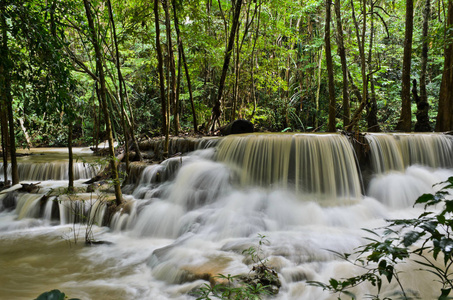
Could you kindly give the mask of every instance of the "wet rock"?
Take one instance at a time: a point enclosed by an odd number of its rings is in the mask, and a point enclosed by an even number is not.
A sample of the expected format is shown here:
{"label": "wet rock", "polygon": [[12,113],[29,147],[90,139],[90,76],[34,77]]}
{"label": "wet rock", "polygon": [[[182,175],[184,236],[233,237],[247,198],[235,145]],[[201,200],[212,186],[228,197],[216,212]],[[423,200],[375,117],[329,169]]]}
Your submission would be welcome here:
{"label": "wet rock", "polygon": [[254,131],[254,125],[250,121],[242,119],[238,119],[230,123],[224,127],[220,129],[222,135],[226,136],[227,135],[235,134],[248,133],[253,133]]}
{"label": "wet rock", "polygon": [[184,244],[188,242],[193,235],[187,234],[172,244],[155,250],[149,258],[148,265],[153,269],[153,273],[156,278],[170,283],[179,284],[201,280],[210,282],[213,285],[227,283],[217,275],[224,274],[226,269],[232,261],[231,257],[216,254],[205,256],[201,256],[194,260],[192,256],[199,252],[197,249],[192,249]]}
{"label": "wet rock", "polygon": [[5,184],[5,181],[0,181],[0,190],[6,189],[7,188],[11,186],[11,181],[9,180],[7,180]]}
{"label": "wet rock", "polygon": [[3,209],[8,210],[14,210],[16,207],[17,192],[9,192],[11,193],[7,193],[2,202],[3,206]]}
{"label": "wet rock", "polygon": [[224,273],[224,264],[227,264],[231,261],[227,259],[223,258],[214,258],[204,264],[197,266],[186,266],[181,269],[185,274],[185,281],[187,282],[199,280],[204,280],[210,282],[211,286],[219,284],[227,284],[227,280],[223,277],[219,277],[219,273],[220,274]]}
{"label": "wet rock", "polygon": [[29,184],[25,183],[21,183],[22,187],[18,190],[21,192],[34,193],[38,192],[40,188],[39,185],[42,182],[37,182],[39,183],[33,183]]}

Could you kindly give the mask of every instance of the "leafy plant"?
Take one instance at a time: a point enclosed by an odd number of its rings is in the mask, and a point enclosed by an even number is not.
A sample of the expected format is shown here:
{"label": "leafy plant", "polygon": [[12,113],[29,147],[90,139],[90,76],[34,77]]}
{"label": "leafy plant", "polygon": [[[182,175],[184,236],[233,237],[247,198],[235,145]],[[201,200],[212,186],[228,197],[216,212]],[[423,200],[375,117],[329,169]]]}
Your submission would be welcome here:
{"label": "leafy plant", "polygon": [[268,242],[263,235],[259,235],[258,247],[252,246],[242,252],[242,253],[251,258],[253,266],[248,275],[226,275],[220,274],[216,277],[227,282],[224,284],[217,284],[213,286],[205,284],[196,292],[197,300],[223,299],[248,300],[257,299],[262,299],[263,296],[268,296],[278,294],[278,289],[281,285],[277,273],[266,264],[267,260],[262,257],[262,246]]}
{"label": "leafy plant", "polygon": [[[417,199],[414,205],[424,205],[425,210],[418,218],[389,220],[381,236],[373,231],[366,231],[380,238],[366,238],[371,242],[362,246],[353,254],[345,254],[335,253],[341,258],[366,270],[360,275],[340,280],[332,278],[326,283],[312,281],[308,284],[320,287],[333,293],[338,293],[340,300],[342,294],[355,298],[349,289],[365,282],[377,287],[377,295],[372,295],[372,299],[379,299],[384,277],[389,284],[393,279],[397,282],[400,289],[400,298],[405,299],[410,299],[408,294],[400,279],[400,274],[397,270],[397,265],[409,258],[421,266],[421,270],[434,274],[442,287],[439,292],[439,300],[450,299],[449,295],[453,287],[453,274],[451,270],[453,265],[453,222],[452,218],[453,210],[453,200],[450,196],[453,188],[453,176],[438,184],[442,187],[435,194],[424,194]],[[355,259],[350,258],[357,255]],[[440,265],[437,259],[441,260]]]}

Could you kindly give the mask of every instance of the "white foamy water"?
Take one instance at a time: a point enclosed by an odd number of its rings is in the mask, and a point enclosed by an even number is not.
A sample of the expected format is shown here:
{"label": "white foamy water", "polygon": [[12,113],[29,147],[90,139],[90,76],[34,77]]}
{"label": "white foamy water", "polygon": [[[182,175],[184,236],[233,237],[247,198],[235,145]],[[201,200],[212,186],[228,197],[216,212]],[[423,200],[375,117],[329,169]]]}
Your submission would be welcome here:
{"label": "white foamy water", "polygon": [[[398,170],[376,172],[369,184],[366,196],[354,196],[360,179],[355,164],[350,166],[341,161],[332,166],[335,173],[337,165],[355,170],[338,170],[337,177],[346,176],[336,186],[337,193],[322,184],[313,184],[315,190],[291,188],[280,181],[282,177],[299,176],[280,168],[277,175],[268,174],[262,179],[266,184],[243,183],[248,173],[238,172],[242,163],[236,165],[232,159],[225,163],[213,160],[212,148],[184,158],[175,158],[161,164],[145,168],[131,195],[125,195],[128,204],[122,213],[115,214],[109,227],[102,226],[103,207],[98,208],[93,229],[94,238],[111,243],[87,247],[83,243],[87,225],[74,224],[68,199],[42,201],[42,195],[67,183],[63,181],[45,181],[38,194],[18,194],[14,209],[7,209],[6,193],[0,195],[0,292],[0,299],[33,299],[43,292],[58,288],[71,297],[87,299],[195,299],[190,292],[207,282],[208,275],[225,274],[248,274],[253,264],[242,252],[251,247],[258,248],[261,234],[268,241],[262,245],[260,255],[278,272],[282,285],[279,294],[271,299],[337,299],[337,297],[307,284],[310,279],[327,283],[330,277],[341,278],[357,275],[361,270],[337,258],[332,252],[353,252],[356,247],[366,243],[365,237],[370,235],[361,228],[375,229],[386,224],[385,219],[417,217],[422,211],[421,207],[411,207],[420,194],[434,192],[433,184],[453,176],[453,170],[439,167],[414,165]],[[440,287],[428,273],[417,271],[420,267],[410,262],[401,265],[403,285],[423,299],[437,299]],[[333,171],[326,165],[312,161],[313,171],[301,161],[296,162],[304,171],[304,176],[315,176],[322,179],[322,173]],[[83,193],[75,200],[85,204],[77,206],[80,211],[86,211],[98,204],[88,202],[94,194]],[[364,295],[376,293],[376,287],[361,285],[353,290],[363,300]],[[399,287],[394,282],[385,286],[381,297],[390,296]],[[258,178],[254,168],[253,155],[249,154],[246,168]],[[350,149],[345,145],[340,151],[349,157],[347,161],[352,164]],[[341,160],[337,152],[332,152],[331,160]],[[84,187],[81,179],[76,185]],[[273,178],[277,178],[278,184],[274,184]],[[335,142],[333,147],[341,147]]]}

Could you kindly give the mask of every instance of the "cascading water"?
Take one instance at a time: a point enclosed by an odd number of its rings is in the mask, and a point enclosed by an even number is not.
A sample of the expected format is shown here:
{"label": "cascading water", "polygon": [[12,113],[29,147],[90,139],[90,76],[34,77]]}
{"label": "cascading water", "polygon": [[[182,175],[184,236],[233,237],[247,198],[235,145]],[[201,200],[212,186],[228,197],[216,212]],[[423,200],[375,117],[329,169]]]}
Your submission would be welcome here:
{"label": "cascading water", "polygon": [[[33,181],[56,180],[68,180],[68,162],[66,148],[59,151],[46,149],[39,149],[29,152],[27,151],[25,156],[18,157],[18,169],[19,179],[22,181]],[[75,180],[82,179],[86,179],[94,177],[100,169],[100,165],[96,162],[92,156],[87,156],[85,149],[74,148],[75,161],[73,165],[74,177]],[[3,161],[0,164],[0,181],[4,181],[4,170]],[[11,178],[11,166],[9,163],[8,168],[8,178]],[[83,157],[85,161],[79,161],[78,157]],[[40,150],[41,152],[33,153]],[[21,153],[25,151],[20,151]]]}
{"label": "cascading water", "polygon": [[[37,195],[19,194],[13,197],[16,206],[11,210],[11,195],[0,194],[0,280],[0,298],[32,299],[42,292],[58,288],[71,297],[86,299],[195,299],[190,292],[220,274],[248,274],[252,265],[241,252],[252,246],[257,247],[262,234],[269,243],[262,244],[262,255],[278,273],[282,286],[275,299],[337,299],[321,289],[307,285],[306,280],[328,281],[330,277],[344,278],[358,273],[353,266],[337,259],[330,251],[349,252],[365,242],[366,233],[361,228],[373,229],[385,224],[385,219],[417,216],[423,210],[411,207],[419,193],[433,192],[432,184],[442,181],[453,174],[451,161],[453,140],[443,135],[391,135],[367,134],[374,171],[366,195],[362,195],[360,173],[353,149],[347,138],[337,134],[258,135],[252,134],[224,138],[213,148],[196,151],[184,157],[176,157],[159,164],[143,168],[137,182],[131,184],[130,195],[125,195],[127,203],[122,210],[113,216],[109,227],[92,226],[97,238],[113,243],[94,247],[68,246],[66,238],[78,230],[73,223],[65,198],[41,200],[44,193],[65,185],[66,181],[47,181]],[[427,273],[411,272],[419,267],[409,262],[403,265],[401,281],[422,299],[433,299],[440,288]],[[354,291],[359,295],[372,294],[376,290],[371,286],[361,285]],[[393,283],[384,287],[383,297],[392,295],[397,286]],[[96,223],[101,224],[104,210],[100,208]],[[87,201],[91,193],[78,196]],[[83,188],[82,180],[75,184]]]}
{"label": "cascading water", "polygon": [[373,171],[376,174],[370,183],[368,195],[377,199],[389,206],[402,208],[410,206],[417,197],[421,195],[434,184],[438,183],[439,178],[445,178],[449,172],[444,169],[453,169],[453,137],[448,135],[440,134],[367,134],[365,137],[371,150],[371,158]]}
{"label": "cascading water", "polygon": [[[68,180],[68,162],[58,162],[56,163],[18,163],[18,171],[19,177],[21,181],[32,181],[55,180]],[[85,163],[74,163],[73,167],[74,169],[74,179],[87,179],[95,176],[98,171],[100,167],[88,165]],[[3,181],[3,163],[0,163],[0,171],[2,175],[0,177],[0,181]],[[8,165],[8,177],[11,178],[11,165]]]}
{"label": "cascading water", "polygon": [[385,173],[391,171],[404,171],[408,166],[415,165],[427,166],[433,168],[453,168],[453,137],[449,135],[439,134],[366,134],[365,137],[371,149],[372,164],[376,173]]}
{"label": "cascading water", "polygon": [[302,193],[312,194],[319,198],[334,198],[338,204],[346,199],[358,200],[361,193],[360,179],[353,150],[348,140],[345,136],[334,134],[329,134],[261,135],[256,135],[227,137],[219,144],[218,159],[225,162],[240,173],[240,181],[243,186],[252,185],[266,186],[273,188],[293,189],[297,192]]}

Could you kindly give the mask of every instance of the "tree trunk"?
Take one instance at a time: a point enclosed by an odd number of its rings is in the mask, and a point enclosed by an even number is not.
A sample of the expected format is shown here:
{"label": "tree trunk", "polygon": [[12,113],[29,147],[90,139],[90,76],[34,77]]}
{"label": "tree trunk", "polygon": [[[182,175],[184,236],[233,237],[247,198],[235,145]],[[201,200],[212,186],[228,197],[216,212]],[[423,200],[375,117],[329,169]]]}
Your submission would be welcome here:
{"label": "tree trunk", "polygon": [[238,65],[240,65],[239,60],[240,62],[240,53],[239,34],[239,30],[240,26],[237,27],[236,38],[236,49],[234,59],[234,66],[235,80],[233,90],[233,99],[232,112],[232,116],[231,120],[233,121],[236,120],[236,113],[238,105],[239,89],[240,66]]}
{"label": "tree trunk", "polygon": [[[100,108],[98,113],[96,110],[96,107],[94,97],[92,97],[93,99],[93,111],[94,125],[94,129],[93,138],[96,151],[98,151],[98,147],[100,138],[99,136],[100,130]],[[95,91],[96,95],[98,94],[97,90],[97,82],[94,86]]]}
{"label": "tree trunk", "polygon": [[0,63],[0,90],[2,94],[0,94],[0,116],[1,124],[0,122],[1,130],[1,139],[2,153],[3,165],[4,187],[8,186],[7,181],[8,183],[8,171],[7,173],[8,165],[8,159],[7,161],[8,153],[8,124],[7,117],[6,102],[5,104],[4,99],[3,91],[5,91],[3,87],[4,78],[3,77],[3,65],[4,64]]}
{"label": "tree trunk", "polygon": [[406,3],[405,35],[404,48],[403,60],[402,81],[402,89],[401,94],[402,102],[402,106],[400,118],[396,127],[396,130],[408,132],[412,131],[411,130],[411,97],[410,88],[411,80],[410,82],[411,60],[412,47],[413,25],[413,6],[414,8],[413,0],[407,0]]}
{"label": "tree trunk", "polygon": [[182,103],[180,103],[181,79],[182,81],[182,54],[179,50],[179,44],[178,46],[178,56],[177,63],[178,61],[177,68],[177,75],[175,101],[175,114],[176,112],[175,118],[178,117],[178,121],[177,122],[178,126],[174,126],[179,130],[174,134],[178,135],[180,126],[179,125],[179,115],[184,113]]}
{"label": "tree trunk", "polygon": [[[1,118],[4,124],[8,123],[8,126],[3,125],[5,130],[9,129],[8,135],[4,135],[9,137],[9,150],[11,162],[12,175],[12,184],[14,185],[19,183],[16,155],[15,134],[15,130],[12,105],[11,84],[11,80],[10,71],[12,67],[12,62],[9,57],[8,37],[7,26],[4,14],[0,14],[1,16],[2,37],[0,55],[1,59],[0,66],[0,96],[2,100],[2,104],[3,108],[6,112],[6,118]],[[2,0],[1,4],[0,11],[5,11],[4,3]],[[7,168],[7,164],[3,167]]]}
{"label": "tree trunk", "polygon": [[106,85],[104,71],[102,62],[103,58],[97,36],[93,19],[91,12],[89,0],[83,0],[85,8],[87,18],[90,31],[91,41],[93,45],[95,51],[96,61],[96,67],[99,73],[99,84],[100,82],[99,99],[100,105],[102,109],[105,121],[108,138],[110,162],[111,169],[115,193],[116,200],[116,204],[119,205],[122,203],[122,194],[120,182],[118,174],[118,170],[115,161],[115,153],[114,148],[113,133],[111,125],[106,96]]}
{"label": "tree trunk", "polygon": [[23,118],[19,118],[19,122],[22,132],[24,135],[25,139],[27,143],[27,147],[30,148],[34,147],[33,146],[30,138],[26,128],[24,122]]}
{"label": "tree trunk", "polygon": [[9,142],[11,165],[11,170],[12,184],[14,185],[19,183],[19,179],[16,154],[15,130],[13,115],[12,102],[11,89],[11,83],[9,79],[7,79],[7,93],[6,91],[7,99],[8,121],[10,144]]}
{"label": "tree trunk", "polygon": [[129,109],[130,115],[130,120],[128,117],[126,113],[125,114],[127,121],[128,119],[133,144],[136,151],[136,158],[140,161],[144,160],[143,159],[142,154],[141,154],[137,139],[135,135],[135,120],[133,112],[126,87],[126,85],[124,79],[121,74],[121,79],[122,81],[125,94],[126,102]]}
{"label": "tree trunk", "polygon": [[321,78],[322,72],[322,65],[323,47],[321,47],[319,56],[318,67],[318,72],[317,91],[315,101],[316,114],[315,117],[314,124],[315,130],[318,130],[318,124],[319,120],[318,116],[319,112],[319,102],[320,94],[321,82],[322,76]]}
{"label": "tree trunk", "polygon": [[336,128],[335,119],[336,112],[335,107],[336,102],[335,99],[335,93],[334,80],[333,65],[331,49],[330,33],[331,11],[331,0],[326,0],[326,6],[325,29],[325,44],[326,52],[325,50],[328,79],[329,101],[329,119],[328,132],[335,132]]}
{"label": "tree trunk", "polygon": [[169,102],[173,105],[174,131],[175,135],[179,135],[179,126],[180,128],[179,119],[179,112],[177,111],[176,96],[176,70],[172,39],[171,34],[171,23],[169,11],[169,0],[162,0],[162,4],[164,9],[165,16],[166,36],[167,41],[168,61],[169,71],[170,77],[168,81],[169,85],[168,90],[169,88]]}
{"label": "tree trunk", "polygon": [[[430,4],[431,0],[426,0],[423,15],[422,43],[421,63],[420,78],[420,98],[414,96],[417,106],[417,111],[416,116],[417,120],[413,131],[420,132],[427,132],[431,131],[431,127],[429,123],[429,105],[427,97],[426,84],[426,79],[428,56],[428,48],[429,50],[428,39],[429,39],[428,35],[430,12]],[[413,90],[416,94],[416,82],[414,79]]]}
{"label": "tree trunk", "polygon": [[[373,72],[372,70],[369,74],[368,80],[371,86],[371,93],[368,101],[367,102],[367,121],[368,125],[367,132],[379,132],[380,130],[379,125],[377,119],[377,106],[375,89]],[[371,20],[370,29],[370,39],[369,44],[368,63],[371,67],[372,63],[373,55],[374,36],[375,32],[374,21],[374,2],[372,1],[370,5],[370,16]]]}
{"label": "tree trunk", "polygon": [[[120,65],[119,49],[117,39],[116,27],[114,22],[113,13],[110,0],[108,0],[109,14],[112,26],[115,50],[115,58],[117,71],[118,75],[119,91],[120,103],[121,108],[122,126],[124,131],[125,139],[126,160],[127,172],[129,172],[129,145],[127,135],[127,131],[129,130],[131,139],[136,152],[136,155],[141,162],[143,160],[138,144],[137,140],[135,136],[135,131],[134,120],[127,94],[126,85],[122,73]],[[129,109],[131,116],[131,118],[128,117],[125,106],[125,93],[126,95],[126,99],[129,105]]]}
{"label": "tree trunk", "polygon": [[428,102],[424,101],[422,101],[421,96],[419,97],[417,93],[417,82],[415,78],[413,81],[412,94],[415,101],[417,105],[417,111],[416,115],[417,121],[415,125],[414,131],[419,132],[427,132],[431,131],[430,125],[429,122],[429,115],[428,117],[429,106]]}
{"label": "tree trunk", "polygon": [[[0,57],[3,57],[0,61],[0,109],[1,131],[2,155],[3,160],[4,176],[4,185],[7,186],[8,178],[8,171],[7,173],[8,165],[8,154],[9,150],[8,143],[9,138],[8,129],[8,122],[7,99],[7,86],[6,88],[7,80],[7,74],[8,67],[6,59],[8,54],[7,35],[7,29],[3,14],[1,16],[1,21],[2,29],[1,34]],[[1,11],[4,11],[3,1],[0,5]]]}
{"label": "tree trunk", "polygon": [[343,102],[342,100],[343,106],[343,128],[345,128],[349,125],[350,121],[350,106],[348,86],[349,85],[348,74],[347,62],[345,49],[344,45],[343,28],[341,18],[341,4],[340,0],[335,0],[335,7],[337,30],[337,36],[338,50],[340,58],[342,68],[343,88],[342,86]]}
{"label": "tree trunk", "polygon": [[370,132],[381,132],[377,118],[377,105],[375,87],[373,75],[371,73],[370,78],[370,85],[371,91],[370,95],[369,108],[367,119],[368,126],[367,131]]}
{"label": "tree trunk", "polygon": [[72,146],[73,134],[73,121],[69,119],[68,132],[68,155],[69,159],[68,166],[68,189],[71,193],[74,189],[74,180],[73,161],[73,153],[72,149],[73,145]]}
{"label": "tree trunk", "polygon": [[182,59],[188,87],[190,101],[191,105],[193,120],[193,124],[194,132],[198,132],[198,127],[193,97],[190,76],[188,68],[185,54],[182,40],[179,25],[179,21],[177,16],[176,5],[176,0],[172,0],[172,4],[174,19],[174,23],[177,35],[178,43],[178,50],[181,54]]}
{"label": "tree trunk", "polygon": [[[165,82],[163,68],[163,58],[161,45],[160,40],[159,14],[158,9],[158,5],[159,1],[157,0],[154,3],[155,26],[156,36],[156,50],[158,58],[158,62],[159,82],[161,102],[162,122],[162,129],[163,133],[166,138],[168,137],[167,111],[166,99],[165,94]],[[164,152],[168,154],[168,143],[165,143],[165,147]]]}
{"label": "tree trunk", "polygon": [[[436,131],[448,131],[453,129],[453,60],[453,43],[447,42],[444,52],[444,68],[442,77],[442,81],[440,90],[439,99],[438,113],[436,123]],[[448,5],[447,28],[450,28],[453,24],[453,0],[449,0]],[[451,41],[453,38],[453,32],[450,30],[448,35],[446,41]]]}
{"label": "tree trunk", "polygon": [[[122,76],[120,64],[119,53],[116,30],[111,2],[110,0],[107,0],[107,4],[108,8],[110,22],[112,27],[113,39],[115,51],[115,63],[117,71],[119,91],[118,93],[119,95],[121,109],[120,112],[122,128],[123,128],[124,139],[126,170],[128,176],[130,171],[129,150],[128,137],[127,133],[128,131],[125,120],[124,97],[123,91]],[[131,136],[135,135],[131,131]]]}
{"label": "tree trunk", "polygon": [[366,29],[366,15],[367,17],[366,8],[366,0],[363,0],[362,5],[363,24],[362,29],[362,33],[360,33],[358,22],[355,13],[354,5],[353,0],[351,0],[352,14],[354,24],[356,32],[357,39],[359,50],[361,64],[362,86],[362,100],[359,106],[356,110],[351,120],[350,124],[346,127],[346,131],[351,131],[361,118],[361,114],[363,110],[366,106],[366,102],[368,97],[368,81],[366,73],[365,45],[364,41]]}
{"label": "tree trunk", "polygon": [[236,0],[233,17],[233,20],[228,41],[228,45],[225,54],[223,67],[219,85],[218,93],[217,98],[214,105],[212,109],[211,122],[211,131],[214,131],[215,126],[216,122],[220,125],[220,120],[219,120],[221,113],[221,100],[225,83],[227,73],[234,43],[235,36],[239,22],[239,18],[242,5],[242,0]]}
{"label": "tree trunk", "polygon": [[250,65],[251,87],[251,91],[253,102],[253,110],[251,116],[248,118],[253,119],[254,116],[256,112],[257,106],[257,102],[256,91],[254,73],[254,62],[256,49],[256,45],[259,37],[259,32],[261,16],[261,6],[262,2],[260,0],[258,6],[257,19],[256,30],[254,36],[253,48],[252,49],[250,61]]}

